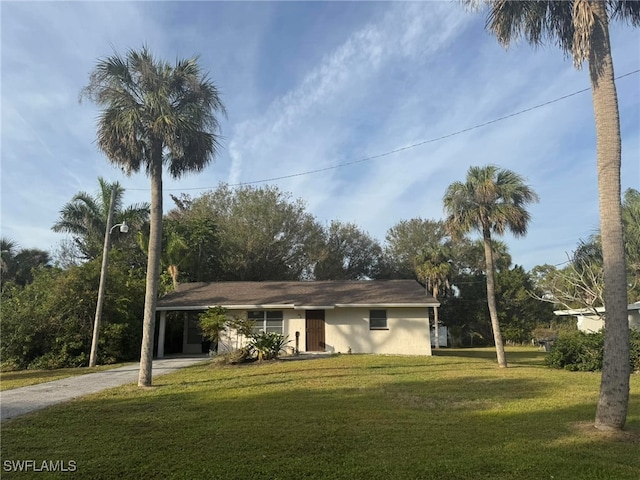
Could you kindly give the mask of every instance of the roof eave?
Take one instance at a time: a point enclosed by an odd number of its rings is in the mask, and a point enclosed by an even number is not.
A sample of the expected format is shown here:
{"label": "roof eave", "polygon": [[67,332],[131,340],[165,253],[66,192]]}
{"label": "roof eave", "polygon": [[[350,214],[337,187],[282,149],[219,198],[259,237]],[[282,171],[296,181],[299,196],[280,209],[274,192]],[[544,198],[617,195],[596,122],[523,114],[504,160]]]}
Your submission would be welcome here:
{"label": "roof eave", "polygon": [[418,303],[364,303],[342,304],[336,304],[335,307],[338,308],[414,308],[437,307],[441,306],[439,302],[422,302]]}
{"label": "roof eave", "polygon": [[292,304],[251,304],[237,305],[233,304],[229,305],[223,304],[218,304],[214,305],[195,305],[181,306],[173,305],[165,306],[159,306],[155,309],[158,311],[187,310],[206,310],[210,308],[214,308],[220,306],[228,310],[241,310],[264,309],[292,309],[296,306]]}
{"label": "roof eave", "polygon": [[439,307],[441,303],[435,302],[423,302],[419,303],[362,303],[346,304],[324,305],[316,305],[271,304],[219,305],[192,305],[180,306],[176,305],[158,306],[156,311],[192,311],[205,310],[219,306],[229,310],[245,310],[268,309],[283,309],[306,310],[331,310],[337,308],[416,308]]}

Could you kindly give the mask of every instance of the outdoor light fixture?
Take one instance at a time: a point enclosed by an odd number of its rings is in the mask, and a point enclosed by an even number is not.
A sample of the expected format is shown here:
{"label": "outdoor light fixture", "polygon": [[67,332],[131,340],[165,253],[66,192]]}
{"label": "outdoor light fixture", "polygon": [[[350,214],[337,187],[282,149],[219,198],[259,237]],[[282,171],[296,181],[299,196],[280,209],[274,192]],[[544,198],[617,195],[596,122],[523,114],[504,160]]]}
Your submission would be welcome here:
{"label": "outdoor light fixture", "polygon": [[129,231],[129,227],[126,223],[126,221],[124,221],[120,224],[117,224],[112,227],[111,228],[109,232],[110,233],[112,233],[115,228],[118,227],[119,227],[119,231],[122,233],[126,233]]}

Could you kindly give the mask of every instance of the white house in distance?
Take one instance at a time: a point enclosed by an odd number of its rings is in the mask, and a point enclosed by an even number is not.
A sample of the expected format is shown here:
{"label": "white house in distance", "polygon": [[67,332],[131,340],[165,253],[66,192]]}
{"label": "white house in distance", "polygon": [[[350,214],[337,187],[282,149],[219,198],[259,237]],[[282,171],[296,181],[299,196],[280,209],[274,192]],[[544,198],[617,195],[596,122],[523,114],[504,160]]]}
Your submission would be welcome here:
{"label": "white house in distance", "polygon": [[[429,309],[440,305],[418,282],[411,280],[371,281],[284,281],[188,283],[179,285],[176,290],[158,300],[157,309],[160,313],[157,357],[162,358],[165,352],[167,311],[191,312],[184,319],[182,353],[200,353],[202,338],[197,326],[197,315],[215,306],[225,307],[231,315],[245,315],[256,323],[257,328],[269,332],[278,332],[288,337],[294,347],[297,333],[299,352],[366,353],[420,355],[431,355]],[[237,347],[236,336],[221,338],[219,352]]]}
{"label": "white house in distance", "polygon": [[[597,307],[595,311],[585,308],[581,309],[561,310],[553,311],[556,316],[575,316],[577,319],[577,326],[579,330],[588,333],[596,333],[604,328],[605,323],[599,314],[605,313],[605,307]],[[640,301],[632,304],[628,305],[628,319],[630,328],[640,330]]]}

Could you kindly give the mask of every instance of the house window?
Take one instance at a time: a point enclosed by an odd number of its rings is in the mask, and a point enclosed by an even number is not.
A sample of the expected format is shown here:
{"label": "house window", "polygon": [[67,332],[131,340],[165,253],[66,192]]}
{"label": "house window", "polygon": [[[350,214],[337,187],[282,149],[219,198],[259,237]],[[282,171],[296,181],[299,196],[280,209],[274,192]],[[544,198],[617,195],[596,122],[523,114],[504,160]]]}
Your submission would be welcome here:
{"label": "house window", "polygon": [[248,319],[254,322],[253,333],[268,332],[283,334],[283,311],[248,311]]}
{"label": "house window", "polygon": [[387,314],[386,310],[370,310],[370,330],[383,329],[388,329],[387,322]]}

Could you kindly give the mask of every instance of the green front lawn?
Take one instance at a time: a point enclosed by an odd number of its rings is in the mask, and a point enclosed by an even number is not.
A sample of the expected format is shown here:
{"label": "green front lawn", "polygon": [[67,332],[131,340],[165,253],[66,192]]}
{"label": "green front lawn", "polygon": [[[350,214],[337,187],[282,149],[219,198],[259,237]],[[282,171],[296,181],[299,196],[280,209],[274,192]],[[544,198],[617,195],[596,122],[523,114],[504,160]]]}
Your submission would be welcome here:
{"label": "green front lawn", "polygon": [[[30,475],[7,473],[6,460],[28,459],[74,461],[78,467],[72,478],[126,479],[422,479],[640,479],[640,377],[634,375],[627,432],[616,435],[598,433],[591,428],[599,386],[599,375],[552,370],[542,366],[543,353],[528,348],[508,351],[509,369],[497,369],[491,350],[442,350],[433,357],[345,355],[322,359],[222,367],[196,366],[156,379],[154,388],[122,387],[10,421],[2,426],[3,478],[26,478]],[[48,478],[44,473],[30,473],[35,478]]]}

